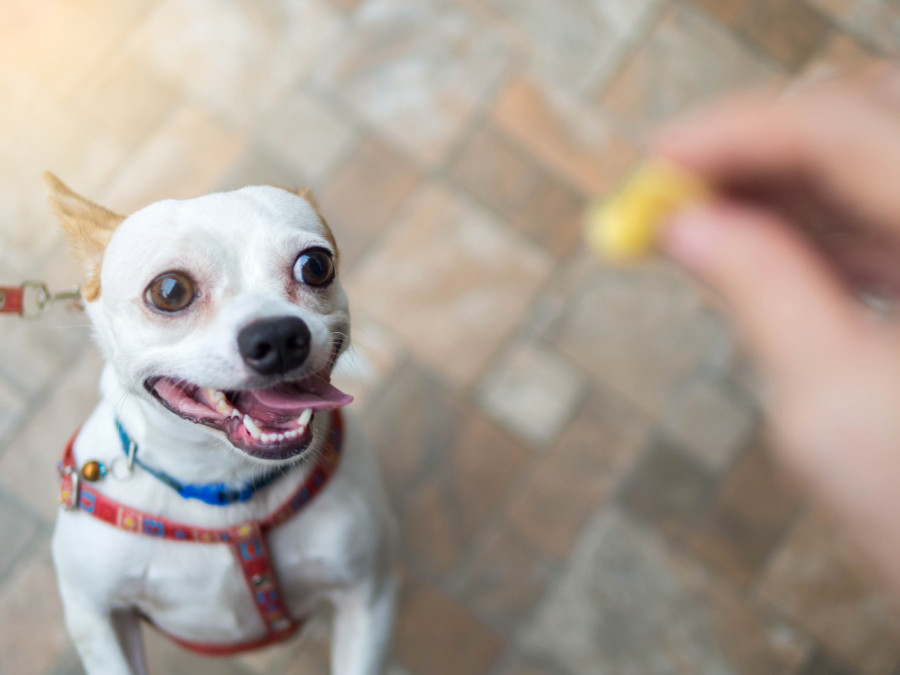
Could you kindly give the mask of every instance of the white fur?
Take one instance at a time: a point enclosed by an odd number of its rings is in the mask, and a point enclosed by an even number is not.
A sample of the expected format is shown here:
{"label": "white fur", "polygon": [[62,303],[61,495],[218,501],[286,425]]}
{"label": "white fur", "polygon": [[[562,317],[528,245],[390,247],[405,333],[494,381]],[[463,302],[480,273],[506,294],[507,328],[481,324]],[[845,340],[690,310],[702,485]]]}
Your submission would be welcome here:
{"label": "white fur", "polygon": [[[146,392],[142,383],[151,375],[166,375],[216,389],[237,389],[262,385],[261,378],[245,366],[238,352],[236,337],[239,328],[259,318],[290,315],[302,318],[310,328],[313,349],[298,374],[317,372],[328,365],[335,331],[348,331],[347,300],[337,280],[324,293],[301,291],[293,298],[285,291],[297,254],[312,246],[331,248],[318,215],[306,201],[286,191],[267,187],[255,187],[191,200],[157,202],[127,218],[115,232],[104,254],[100,297],[86,307],[107,362],[102,379],[102,401],[84,425],[74,446],[77,466],[93,458],[109,465],[123,454],[113,421],[118,417],[139,446],[141,460],[187,483],[242,483],[271,469],[273,463],[249,457],[212,429],[177,417]],[[168,632],[189,641],[227,643],[262,637],[264,629],[229,545],[162,540],[124,532],[80,511],[60,511],[52,542],[67,626],[89,675],[146,673],[137,610]],[[327,487],[294,518],[270,532],[267,543],[288,609],[299,619],[327,602],[336,609],[331,668],[335,675],[368,675],[381,672],[392,628],[395,584],[392,565],[393,529],[375,461],[352,417],[348,414],[340,465]],[[219,507],[181,498],[169,487],[138,468],[129,479],[104,478],[93,487],[124,504],[177,521],[216,529],[266,517],[294,491],[309,470],[309,459],[245,503]],[[144,290],[154,277],[172,269],[190,271],[204,294],[182,315],[162,316],[145,306]],[[312,454],[324,443],[331,416],[322,412],[314,416]]]}

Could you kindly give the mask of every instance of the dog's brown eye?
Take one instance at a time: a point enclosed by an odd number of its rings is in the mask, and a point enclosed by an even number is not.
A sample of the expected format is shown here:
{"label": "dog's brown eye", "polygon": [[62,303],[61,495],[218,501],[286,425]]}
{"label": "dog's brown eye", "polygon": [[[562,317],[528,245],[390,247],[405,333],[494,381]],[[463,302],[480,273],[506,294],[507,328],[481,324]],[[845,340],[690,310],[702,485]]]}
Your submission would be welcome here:
{"label": "dog's brown eye", "polygon": [[298,281],[314,287],[321,287],[327,285],[333,280],[335,273],[332,255],[327,249],[317,248],[307,250],[300,254],[294,266],[294,278]]}
{"label": "dog's brown eye", "polygon": [[193,282],[188,276],[179,272],[167,272],[157,277],[150,283],[145,292],[145,300],[156,309],[166,312],[177,312],[187,307],[195,298],[196,294]]}

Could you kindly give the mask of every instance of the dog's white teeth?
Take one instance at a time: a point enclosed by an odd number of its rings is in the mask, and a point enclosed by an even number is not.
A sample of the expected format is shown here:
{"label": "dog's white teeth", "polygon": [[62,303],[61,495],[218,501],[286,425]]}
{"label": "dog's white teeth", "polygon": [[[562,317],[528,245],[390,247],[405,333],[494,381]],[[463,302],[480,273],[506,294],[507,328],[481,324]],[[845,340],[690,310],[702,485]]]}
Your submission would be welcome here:
{"label": "dog's white teeth", "polygon": [[209,402],[213,403],[218,411],[223,414],[230,417],[234,413],[235,409],[228,401],[226,395],[222,391],[205,387],[201,389],[202,391]]}
{"label": "dog's white teeth", "polygon": [[226,402],[226,396],[222,391],[205,387],[202,390],[208,399],[212,401],[219,402]]}
{"label": "dog's white teeth", "polygon": [[285,438],[292,439],[294,439],[300,436],[300,430],[292,430],[284,433]]}
{"label": "dog's white teeth", "polygon": [[228,415],[229,419],[231,417],[241,417],[241,415],[240,411],[236,408],[232,408]]}
{"label": "dog's white teeth", "polygon": [[280,433],[278,434],[277,435],[277,439],[280,443],[280,441],[284,441],[286,437],[286,434],[284,433]]}
{"label": "dog's white teeth", "polygon": [[277,434],[272,434],[262,433],[260,439],[263,443],[271,443],[277,438]]}
{"label": "dog's white teeth", "polygon": [[313,413],[312,409],[308,408],[303,411],[303,413],[297,418],[297,422],[301,427],[305,427],[309,422],[311,418]]}
{"label": "dog's white teeth", "polygon": [[259,439],[261,435],[261,430],[249,415],[245,414],[243,419],[243,423],[245,427],[246,427],[252,438]]}

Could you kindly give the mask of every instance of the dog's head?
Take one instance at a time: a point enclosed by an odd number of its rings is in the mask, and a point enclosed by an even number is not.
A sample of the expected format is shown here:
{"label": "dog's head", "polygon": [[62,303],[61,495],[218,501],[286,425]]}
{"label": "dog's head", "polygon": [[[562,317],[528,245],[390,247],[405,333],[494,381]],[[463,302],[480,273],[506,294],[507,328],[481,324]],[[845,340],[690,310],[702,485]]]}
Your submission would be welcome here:
{"label": "dog's head", "polygon": [[330,384],[331,369],[349,339],[348,303],[337,277],[338,252],[332,233],[309,196],[274,187],[253,187],[181,201],[159,201],[124,218],[85,200],[48,173],[49,198],[85,271],[83,296],[101,347],[126,391],[168,411],[179,423],[196,425],[227,440],[235,448],[255,458],[269,462],[288,461],[319,445],[325,432],[317,422],[317,413],[331,411],[352,400]]}

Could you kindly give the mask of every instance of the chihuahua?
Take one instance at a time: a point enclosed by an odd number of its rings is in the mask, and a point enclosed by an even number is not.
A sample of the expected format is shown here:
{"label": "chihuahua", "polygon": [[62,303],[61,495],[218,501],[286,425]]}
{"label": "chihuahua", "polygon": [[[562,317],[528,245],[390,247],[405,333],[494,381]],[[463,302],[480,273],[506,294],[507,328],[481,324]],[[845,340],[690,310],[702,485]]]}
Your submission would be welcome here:
{"label": "chihuahua", "polygon": [[331,665],[334,675],[382,673],[390,639],[395,606],[394,529],[375,460],[353,418],[340,410],[353,399],[330,384],[335,362],[349,344],[349,306],[337,273],[339,254],[333,235],[309,194],[262,185],[185,200],[160,200],[124,218],[90,202],[47,173],[49,198],[83,270],[82,298],[106,363],[101,377],[101,402],[70,443],[60,465],[62,505],[53,535],[53,551],[67,627],[88,675],[146,673],[141,628],[145,621],[183,645],[208,654],[231,654],[291,637],[309,616],[328,604],[333,610]]}

